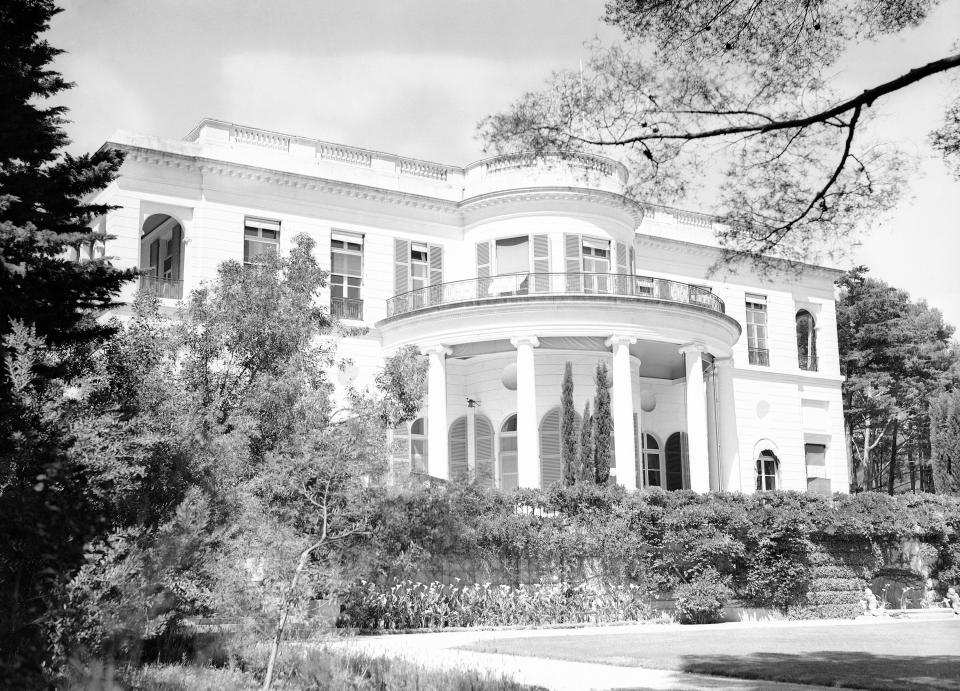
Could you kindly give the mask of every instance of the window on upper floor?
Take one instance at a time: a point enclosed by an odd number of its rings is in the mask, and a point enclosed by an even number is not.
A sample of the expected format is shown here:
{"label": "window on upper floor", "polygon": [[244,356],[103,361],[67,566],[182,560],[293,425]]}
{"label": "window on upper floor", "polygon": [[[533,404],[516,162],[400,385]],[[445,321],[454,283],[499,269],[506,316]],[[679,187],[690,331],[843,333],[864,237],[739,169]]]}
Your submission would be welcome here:
{"label": "window on upper floor", "polygon": [[818,367],[816,343],[816,331],[814,317],[806,310],[799,310],[796,316],[796,330],[799,366],[801,370],[812,371],[817,371]]}
{"label": "window on upper floor", "polygon": [[582,270],[584,274],[584,292],[607,292],[610,281],[609,277],[611,262],[610,241],[602,240],[584,237],[582,241]]}
{"label": "window on upper floor", "polygon": [[260,265],[265,263],[268,257],[277,256],[279,249],[280,221],[269,220],[247,217],[244,224],[244,265]]}
{"label": "window on upper floor", "polygon": [[423,243],[411,243],[410,260],[410,290],[417,290],[426,287],[429,283],[429,253],[428,246]]}
{"label": "window on upper floor", "polygon": [[769,366],[769,354],[767,342],[768,338],[767,329],[767,305],[765,296],[747,294],[746,299],[746,319],[748,350],[748,360],[750,364],[757,365]]}
{"label": "window on upper floor", "polygon": [[363,320],[363,302],[361,296],[363,261],[363,236],[359,235],[335,231],[331,237],[331,272],[330,279],[331,301],[331,315],[342,319]]}

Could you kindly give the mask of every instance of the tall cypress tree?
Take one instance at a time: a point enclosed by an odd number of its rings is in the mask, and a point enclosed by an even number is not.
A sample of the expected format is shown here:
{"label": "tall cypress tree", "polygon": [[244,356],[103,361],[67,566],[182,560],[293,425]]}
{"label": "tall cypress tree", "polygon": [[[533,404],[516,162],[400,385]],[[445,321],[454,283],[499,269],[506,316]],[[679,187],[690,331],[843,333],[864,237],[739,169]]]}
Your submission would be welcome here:
{"label": "tall cypress tree", "polygon": [[593,417],[591,413],[590,400],[588,399],[585,405],[581,426],[580,447],[580,479],[586,482],[595,482],[594,455],[593,428]]}
{"label": "tall cypress tree", "polygon": [[595,378],[596,386],[596,411],[594,415],[594,447],[595,479],[597,484],[604,484],[608,481],[610,474],[613,424],[607,365],[601,361],[597,366]]}
{"label": "tall cypress tree", "polygon": [[960,390],[952,393],[942,393],[930,403],[930,436],[934,491],[940,494],[960,494]]}
{"label": "tall cypress tree", "polygon": [[574,385],[572,373],[572,363],[568,361],[565,366],[561,396],[561,455],[563,466],[563,476],[564,484],[568,486],[574,485],[579,475],[578,468],[580,461],[578,438],[579,432],[574,404]]}
{"label": "tall cypress tree", "polygon": [[112,180],[123,160],[115,150],[77,156],[66,153],[65,107],[46,105],[46,100],[71,87],[50,65],[59,52],[40,37],[59,10],[51,0],[6,0],[0,4],[0,483],[0,523],[0,688],[41,688],[43,671],[50,668],[44,632],[58,588],[83,561],[83,544],[102,526],[100,505],[87,493],[87,467],[70,452],[75,434],[57,413],[65,383],[84,372],[91,350],[108,331],[93,318],[133,274],[113,269],[104,258],[81,263],[67,257],[67,250],[106,239],[92,230],[93,221],[109,209],[84,200]]}

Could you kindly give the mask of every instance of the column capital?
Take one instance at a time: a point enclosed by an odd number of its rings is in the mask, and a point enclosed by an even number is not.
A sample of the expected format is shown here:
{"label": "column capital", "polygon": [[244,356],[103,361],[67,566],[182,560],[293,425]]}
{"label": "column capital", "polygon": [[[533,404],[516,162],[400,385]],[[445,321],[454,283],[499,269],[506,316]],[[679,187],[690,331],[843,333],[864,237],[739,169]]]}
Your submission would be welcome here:
{"label": "column capital", "polygon": [[701,354],[707,351],[705,344],[699,342],[690,342],[682,345],[678,348],[678,352],[682,354]]}
{"label": "column capital", "polygon": [[618,334],[614,334],[607,338],[604,342],[607,347],[610,347],[620,345],[632,345],[637,342],[637,338],[634,336],[630,336]]}
{"label": "column capital", "polygon": [[420,350],[423,355],[430,355],[435,354],[444,357],[448,356],[452,354],[452,350],[450,347],[440,344],[422,347]]}
{"label": "column capital", "polygon": [[511,344],[516,348],[526,345],[534,348],[539,347],[540,343],[538,336],[520,336],[518,337],[512,337],[510,340]]}

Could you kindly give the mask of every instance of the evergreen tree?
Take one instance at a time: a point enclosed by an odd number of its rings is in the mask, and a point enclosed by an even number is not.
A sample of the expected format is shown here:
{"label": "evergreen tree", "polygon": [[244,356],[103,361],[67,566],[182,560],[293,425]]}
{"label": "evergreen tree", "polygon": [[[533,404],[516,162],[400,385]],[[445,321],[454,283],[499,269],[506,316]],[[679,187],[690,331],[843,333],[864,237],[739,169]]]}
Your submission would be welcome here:
{"label": "evergreen tree", "polygon": [[573,394],[574,388],[572,369],[572,363],[568,361],[565,366],[561,396],[561,454],[563,466],[563,480],[565,485],[569,486],[574,484],[578,478],[580,458],[578,446],[578,433]]}
{"label": "evergreen tree", "polygon": [[613,425],[607,365],[601,361],[597,366],[595,379],[596,385],[596,412],[594,416],[594,455],[595,479],[597,484],[604,484],[608,481],[610,473],[612,450],[612,433]]}
{"label": "evergreen tree", "polygon": [[[72,417],[69,395],[91,367],[91,354],[110,329],[95,322],[94,313],[111,304],[116,291],[134,274],[113,269],[105,258],[94,258],[93,245],[106,239],[91,226],[109,207],[87,203],[88,196],[110,183],[122,162],[120,153],[108,150],[77,156],[66,153],[65,107],[48,105],[46,101],[71,87],[50,65],[59,52],[40,37],[59,10],[51,0],[8,0],[0,4],[0,296],[0,515],[5,526],[0,532],[0,687],[39,687],[49,659],[43,627],[49,624],[54,593],[82,562],[84,542],[102,530],[108,516],[96,480],[103,449],[94,446],[81,453],[76,450],[86,441],[95,441],[102,419],[88,419],[84,425]],[[83,246],[90,260],[83,263],[68,258],[68,250]]]}
{"label": "evergreen tree", "polygon": [[590,400],[588,399],[585,405],[581,426],[580,439],[580,479],[585,482],[595,482],[594,448],[593,433],[593,417],[591,413]]}
{"label": "evergreen tree", "polygon": [[955,391],[951,394],[943,393],[931,403],[930,420],[930,435],[932,458],[934,491],[940,494],[960,494],[960,391]]}

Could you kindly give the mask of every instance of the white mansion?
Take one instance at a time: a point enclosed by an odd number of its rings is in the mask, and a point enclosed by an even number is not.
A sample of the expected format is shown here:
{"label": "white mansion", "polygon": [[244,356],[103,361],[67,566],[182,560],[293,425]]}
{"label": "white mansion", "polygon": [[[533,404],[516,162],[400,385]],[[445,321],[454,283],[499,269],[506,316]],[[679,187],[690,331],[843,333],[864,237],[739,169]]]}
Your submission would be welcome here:
{"label": "white mansion", "polygon": [[719,253],[708,216],[640,204],[623,196],[627,172],[618,162],[580,153],[553,160],[512,154],[456,167],[205,119],[182,141],[120,132],[104,145],[128,153],[119,177],[97,199],[119,207],[100,220],[102,230],[116,237],[106,247],[84,249],[113,256],[117,266],[142,268],[141,282],[171,304],[214,275],[222,260],[254,262],[266,252],[283,252],[300,232],[315,238],[320,264],[330,269],[329,307],[344,322],[368,329],[341,340],[338,351],[354,363],[334,374],[340,385],[368,386],[387,355],[411,344],[429,355],[428,394],[421,417],[395,431],[393,472],[415,471],[446,479],[480,478],[503,487],[543,487],[560,480],[560,394],[565,363],[572,362],[577,410],[594,396],[594,371],[605,360],[611,373],[616,481],[629,488],[749,491],[774,488],[824,492],[848,488],[834,302],[835,269],[807,266],[797,278],[767,282],[745,271],[724,281],[706,278]]}

